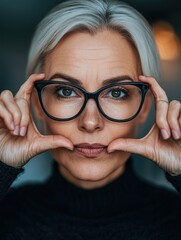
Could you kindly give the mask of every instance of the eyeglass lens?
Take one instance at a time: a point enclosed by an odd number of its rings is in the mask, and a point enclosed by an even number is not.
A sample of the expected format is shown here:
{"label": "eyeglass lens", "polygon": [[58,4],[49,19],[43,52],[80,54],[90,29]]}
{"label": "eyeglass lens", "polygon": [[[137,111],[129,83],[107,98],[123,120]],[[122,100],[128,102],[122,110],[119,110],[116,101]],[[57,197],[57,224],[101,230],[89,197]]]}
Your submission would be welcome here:
{"label": "eyeglass lens", "polygon": [[[141,90],[137,86],[131,85],[120,85],[108,88],[107,88],[100,93],[98,99],[99,104],[103,112],[109,117],[114,119],[121,120],[127,119],[135,115],[139,108],[141,103],[142,97]],[[78,114],[82,107],[85,101],[85,97],[83,92],[77,88],[70,86],[66,85],[62,84],[54,84],[46,85],[42,90],[41,94],[42,100],[44,107],[49,114],[54,117],[64,119],[73,117]]]}

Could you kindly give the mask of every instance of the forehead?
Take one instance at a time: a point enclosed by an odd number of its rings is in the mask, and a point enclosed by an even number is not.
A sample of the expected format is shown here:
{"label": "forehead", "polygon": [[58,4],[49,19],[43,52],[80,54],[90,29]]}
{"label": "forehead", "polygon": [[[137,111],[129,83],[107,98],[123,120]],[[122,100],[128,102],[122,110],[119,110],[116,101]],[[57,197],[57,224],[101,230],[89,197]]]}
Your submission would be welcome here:
{"label": "forehead", "polygon": [[97,34],[91,34],[87,32],[82,32],[74,33],[70,34],[62,39],[53,50],[49,53],[45,59],[44,71],[48,77],[60,72],[78,79],[84,82],[84,84],[91,82],[95,82],[100,83],[102,80],[120,75],[130,75],[133,79],[137,78],[140,67],[139,60],[137,52],[131,43],[126,39],[119,33],[115,31],[106,30],[95,33]]}

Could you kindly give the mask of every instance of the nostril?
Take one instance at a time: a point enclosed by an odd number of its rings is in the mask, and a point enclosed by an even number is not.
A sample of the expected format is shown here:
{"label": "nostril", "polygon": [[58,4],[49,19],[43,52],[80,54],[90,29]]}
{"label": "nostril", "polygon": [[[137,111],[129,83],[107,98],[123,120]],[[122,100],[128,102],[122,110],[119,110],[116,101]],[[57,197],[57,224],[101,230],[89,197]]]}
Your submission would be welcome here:
{"label": "nostril", "polygon": [[95,131],[103,129],[103,123],[101,119],[100,120],[98,116],[94,118],[93,117],[92,115],[90,118],[87,116],[81,116],[79,120],[78,126],[80,130],[83,130],[88,132],[91,133]]}
{"label": "nostril", "polygon": [[96,102],[92,99],[90,99],[87,103],[87,104],[85,108],[78,118],[78,126],[81,131],[86,131],[90,133],[94,132],[95,131],[103,129],[104,124],[104,120],[102,115],[99,111],[99,110],[96,105]]}
{"label": "nostril", "polygon": [[90,120],[85,122],[82,124],[82,126],[83,128],[89,131],[93,131],[99,129],[100,127],[98,123]]}

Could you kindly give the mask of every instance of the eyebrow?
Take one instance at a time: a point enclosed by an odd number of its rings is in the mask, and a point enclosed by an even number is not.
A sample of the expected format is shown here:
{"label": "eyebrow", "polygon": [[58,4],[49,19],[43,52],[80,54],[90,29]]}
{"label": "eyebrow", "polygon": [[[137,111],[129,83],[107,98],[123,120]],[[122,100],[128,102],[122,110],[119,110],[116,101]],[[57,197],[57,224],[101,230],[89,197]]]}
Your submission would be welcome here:
{"label": "eyebrow", "polygon": [[[82,86],[83,86],[83,83],[79,80],[73,77],[67,75],[63,73],[56,73],[52,75],[49,79],[50,80],[56,79],[57,78],[66,80],[75,85]],[[128,75],[120,75],[122,76],[118,76],[104,80],[103,79],[102,85],[104,86],[109,84],[116,83],[121,81],[128,80],[133,81],[133,79]]]}

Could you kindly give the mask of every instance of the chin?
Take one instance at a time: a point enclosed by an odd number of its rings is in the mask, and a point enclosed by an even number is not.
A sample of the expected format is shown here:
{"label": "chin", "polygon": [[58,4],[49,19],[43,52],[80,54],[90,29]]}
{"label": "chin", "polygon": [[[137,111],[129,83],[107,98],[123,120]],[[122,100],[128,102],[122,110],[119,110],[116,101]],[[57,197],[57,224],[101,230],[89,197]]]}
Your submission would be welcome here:
{"label": "chin", "polygon": [[[59,155],[55,154],[54,159],[58,162],[59,166],[59,169],[62,175],[71,182],[81,186],[84,185],[81,183],[90,183],[90,185],[94,184],[94,183],[99,186],[99,185],[103,185],[107,183],[121,174],[124,168],[126,160],[128,159],[128,154],[118,152],[113,154],[112,155],[110,159],[110,154],[106,156],[102,157],[94,158],[78,157],[70,155],[67,153]],[[88,184],[87,186],[86,184],[85,188],[89,188]]]}
{"label": "chin", "polygon": [[79,162],[81,161],[74,163],[70,162],[66,162],[66,164],[60,162],[59,164],[59,168],[61,171],[62,172],[66,173],[66,175],[70,175],[74,178],[85,181],[99,181],[107,177],[112,171],[112,166],[110,169],[110,166],[105,166],[105,164],[96,162],[96,160],[88,159],[90,160],[83,162],[85,161]]}
{"label": "chin", "polygon": [[97,164],[91,165],[93,164],[81,164],[79,167],[79,165],[73,168],[67,169],[72,176],[77,179],[84,181],[91,181],[95,182],[96,181],[100,181],[104,179],[109,176],[112,172],[110,168],[109,167],[101,166]]}

